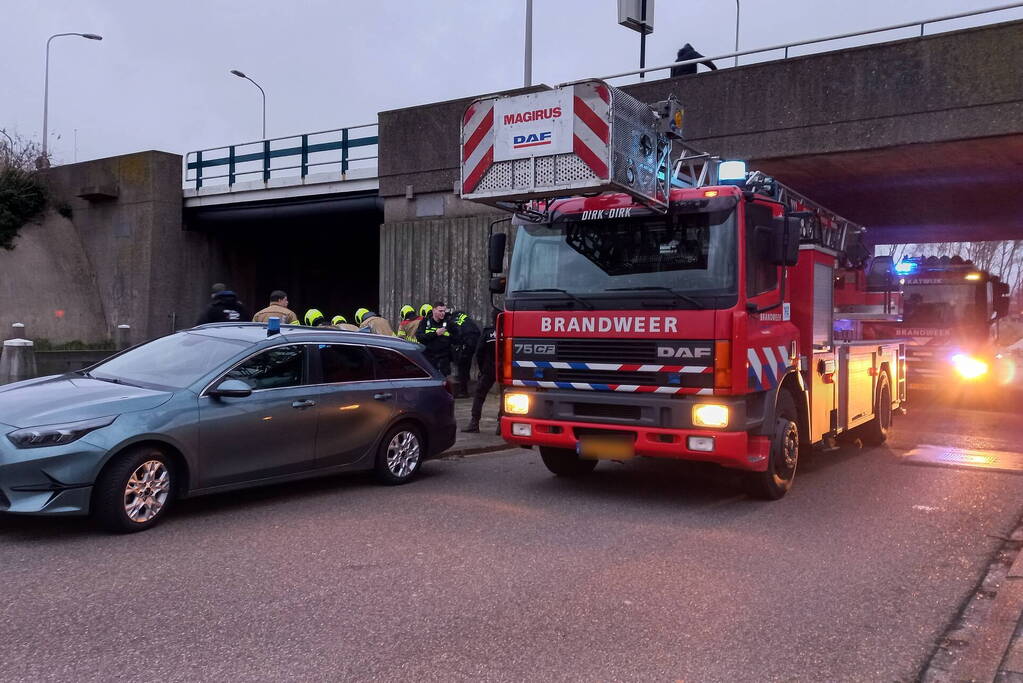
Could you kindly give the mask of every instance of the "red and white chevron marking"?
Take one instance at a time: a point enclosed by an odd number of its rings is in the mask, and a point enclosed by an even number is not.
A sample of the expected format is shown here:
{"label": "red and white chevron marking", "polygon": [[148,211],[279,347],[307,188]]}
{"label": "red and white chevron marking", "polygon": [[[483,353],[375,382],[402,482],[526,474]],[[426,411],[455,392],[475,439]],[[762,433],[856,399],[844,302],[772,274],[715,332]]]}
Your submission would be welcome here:
{"label": "red and white chevron marking", "polygon": [[608,148],[610,137],[610,107],[611,95],[607,86],[601,83],[586,82],[575,85],[575,93],[573,101],[574,126],[573,135],[573,151],[594,173],[599,179],[608,179],[610,170],[607,161],[609,157]]}
{"label": "red and white chevron marking", "polygon": [[468,170],[463,179],[462,194],[469,194],[475,189],[486,172],[493,165],[494,141],[494,99],[474,102],[465,113],[463,119],[462,162],[463,168]]}

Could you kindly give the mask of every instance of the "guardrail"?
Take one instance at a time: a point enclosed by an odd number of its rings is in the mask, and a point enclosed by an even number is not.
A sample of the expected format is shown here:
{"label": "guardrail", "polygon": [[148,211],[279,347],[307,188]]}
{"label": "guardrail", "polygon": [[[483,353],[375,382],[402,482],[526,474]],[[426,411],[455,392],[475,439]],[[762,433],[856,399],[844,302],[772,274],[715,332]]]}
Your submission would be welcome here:
{"label": "guardrail", "polygon": [[[319,170],[323,167],[335,167],[342,176],[354,168],[370,168],[377,158],[377,124],[373,123],[284,137],[242,143],[189,152],[185,161],[185,183],[199,189],[210,184],[232,186],[240,179],[251,179],[251,175],[265,182],[284,175],[305,177],[313,170]],[[361,156],[352,156],[354,149],[368,153]]]}
{"label": "guardrail", "polygon": [[708,61],[735,58],[737,67],[739,57],[777,51],[784,51],[783,59],[788,59],[790,48],[798,47],[837,40],[883,33],[908,28],[919,27],[919,37],[924,37],[926,25],[1023,7],[1022,1],[985,8],[871,29],[846,33],[741,51],[730,52],[712,56],[706,56],[665,65],[644,68],[601,77],[602,81],[666,70],[679,66],[697,64]]}

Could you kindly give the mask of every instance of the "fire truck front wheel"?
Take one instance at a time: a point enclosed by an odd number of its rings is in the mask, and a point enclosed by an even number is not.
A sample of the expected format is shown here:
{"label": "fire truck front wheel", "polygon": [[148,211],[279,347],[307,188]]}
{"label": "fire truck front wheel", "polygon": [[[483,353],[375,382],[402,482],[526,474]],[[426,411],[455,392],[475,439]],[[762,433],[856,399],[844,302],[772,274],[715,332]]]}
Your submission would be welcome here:
{"label": "fire truck front wheel", "polygon": [[577,453],[571,450],[546,447],[540,447],[540,455],[545,465],[553,474],[563,477],[580,477],[593,471],[597,464],[597,460],[589,460],[580,458]]}
{"label": "fire truck front wheel", "polygon": [[800,449],[798,423],[798,413],[794,400],[789,392],[783,390],[778,397],[778,405],[775,431],[772,440],[769,459],[766,470],[762,472],[749,472],[745,474],[747,491],[752,497],[768,500],[776,500],[782,498],[791,487],[795,475]]}

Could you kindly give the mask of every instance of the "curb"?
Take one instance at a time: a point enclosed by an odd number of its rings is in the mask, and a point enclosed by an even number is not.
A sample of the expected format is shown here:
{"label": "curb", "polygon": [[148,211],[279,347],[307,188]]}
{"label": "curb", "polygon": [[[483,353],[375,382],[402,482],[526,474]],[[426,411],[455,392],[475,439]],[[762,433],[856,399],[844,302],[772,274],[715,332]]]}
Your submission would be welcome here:
{"label": "curb", "polygon": [[472,447],[447,451],[446,450],[438,459],[452,459],[462,457],[506,450],[514,448],[514,446],[503,441],[502,443],[488,446]]}

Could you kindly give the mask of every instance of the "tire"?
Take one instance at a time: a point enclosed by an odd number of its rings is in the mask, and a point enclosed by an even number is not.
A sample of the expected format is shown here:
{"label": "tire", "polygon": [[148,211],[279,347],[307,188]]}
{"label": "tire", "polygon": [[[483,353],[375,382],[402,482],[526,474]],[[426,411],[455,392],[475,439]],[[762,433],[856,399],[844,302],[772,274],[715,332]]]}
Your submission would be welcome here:
{"label": "tire", "polygon": [[146,530],[162,520],[173,501],[178,488],[177,473],[173,462],[166,453],[156,447],[144,446],[124,452],[102,472],[96,483],[93,496],[93,515],[97,522],[108,531],[119,533],[131,533]]}
{"label": "tire", "polygon": [[548,470],[557,476],[564,477],[581,477],[593,471],[597,465],[597,460],[589,460],[580,458],[577,453],[571,450],[546,447],[540,447],[540,456]]}
{"label": "tire", "polygon": [[424,441],[419,429],[409,424],[399,424],[388,431],[380,443],[374,469],[377,480],[386,485],[400,485],[408,482],[418,473],[425,455]]}
{"label": "tire", "polygon": [[796,473],[800,449],[798,423],[798,413],[794,400],[789,392],[784,390],[779,394],[775,429],[766,470],[762,472],[746,472],[746,488],[749,495],[756,498],[766,500],[777,500],[785,496],[791,487]]}
{"label": "tire", "polygon": [[891,389],[887,373],[881,372],[878,388],[875,409],[877,417],[861,428],[860,437],[864,444],[870,446],[879,446],[885,443],[891,431],[893,412],[891,405]]}

